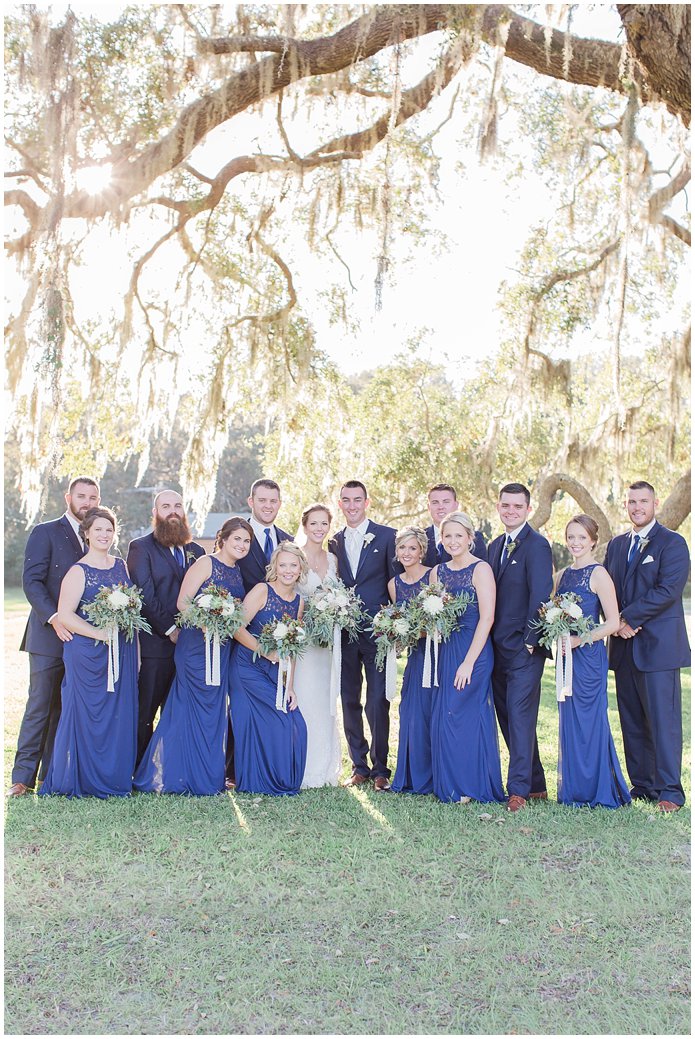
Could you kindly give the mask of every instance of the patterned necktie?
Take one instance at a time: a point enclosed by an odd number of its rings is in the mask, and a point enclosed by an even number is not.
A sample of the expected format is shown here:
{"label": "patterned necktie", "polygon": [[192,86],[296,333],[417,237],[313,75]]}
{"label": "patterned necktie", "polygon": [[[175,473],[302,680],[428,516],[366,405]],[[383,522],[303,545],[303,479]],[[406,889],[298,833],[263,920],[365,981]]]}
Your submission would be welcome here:
{"label": "patterned necktie", "polygon": [[443,557],[444,553],[443,545],[441,541],[438,541],[436,547],[437,553],[437,557],[440,563],[444,561]]}
{"label": "patterned necktie", "polygon": [[508,534],[504,545],[501,560],[502,565],[506,562],[509,552],[509,548],[513,541],[513,538]]}
{"label": "patterned necktie", "polygon": [[265,537],[264,550],[265,557],[267,562],[269,562],[271,558],[273,550],[273,543],[270,532],[270,528],[264,528]]}
{"label": "patterned necktie", "polygon": [[174,546],[174,552],[175,558],[179,569],[183,571],[185,568],[185,558],[182,546]]}
{"label": "patterned necktie", "polygon": [[629,549],[627,558],[627,562],[628,566],[629,566],[635,554],[638,545],[639,539],[639,535],[633,532],[632,536],[632,540]]}

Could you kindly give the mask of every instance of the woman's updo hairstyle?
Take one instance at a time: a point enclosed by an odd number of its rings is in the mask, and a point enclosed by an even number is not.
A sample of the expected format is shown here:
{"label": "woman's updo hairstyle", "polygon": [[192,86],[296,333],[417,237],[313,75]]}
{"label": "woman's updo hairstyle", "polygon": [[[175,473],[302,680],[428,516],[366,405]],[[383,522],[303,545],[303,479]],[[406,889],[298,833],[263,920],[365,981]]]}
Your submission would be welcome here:
{"label": "woman's updo hairstyle", "polygon": [[569,521],[565,529],[565,537],[567,537],[567,532],[571,524],[578,524],[586,531],[592,543],[592,548],[595,548],[599,539],[599,529],[598,524],[593,518],[586,514],[578,514]]}
{"label": "woman's updo hairstyle", "polygon": [[214,551],[219,551],[229,536],[236,530],[244,529],[249,535],[253,541],[254,534],[253,529],[248,521],[240,517],[231,517],[224,522],[221,528],[217,531],[214,548]]}
{"label": "woman's updo hairstyle", "polygon": [[114,531],[114,540],[112,546],[113,548],[117,543],[117,522],[115,514],[108,508],[104,506],[100,506],[89,509],[80,523],[79,530],[86,544],[89,542],[88,533],[95,521],[100,518],[108,520],[112,524]]}

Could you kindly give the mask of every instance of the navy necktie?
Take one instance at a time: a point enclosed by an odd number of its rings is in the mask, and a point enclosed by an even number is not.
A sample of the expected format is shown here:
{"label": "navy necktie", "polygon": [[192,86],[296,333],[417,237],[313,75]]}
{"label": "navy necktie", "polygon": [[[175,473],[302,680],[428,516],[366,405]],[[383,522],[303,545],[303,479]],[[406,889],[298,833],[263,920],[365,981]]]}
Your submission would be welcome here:
{"label": "navy necktie", "polygon": [[264,528],[265,535],[264,552],[266,560],[269,562],[271,558],[273,550],[273,542],[270,533],[270,528]]}
{"label": "navy necktie", "polygon": [[174,553],[176,561],[180,570],[185,570],[185,558],[182,546],[174,546]]}
{"label": "navy necktie", "polygon": [[635,554],[638,545],[639,539],[639,535],[634,533],[632,535],[632,541],[628,551],[627,562],[629,566]]}
{"label": "navy necktie", "polygon": [[441,540],[437,544],[437,557],[440,563],[444,561],[444,551],[443,546]]}

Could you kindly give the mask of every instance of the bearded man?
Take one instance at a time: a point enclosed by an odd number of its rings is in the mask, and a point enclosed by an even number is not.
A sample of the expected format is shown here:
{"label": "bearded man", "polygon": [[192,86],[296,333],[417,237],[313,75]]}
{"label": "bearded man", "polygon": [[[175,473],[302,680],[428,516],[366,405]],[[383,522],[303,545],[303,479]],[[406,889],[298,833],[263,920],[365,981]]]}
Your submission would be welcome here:
{"label": "bearded man", "polygon": [[162,490],[155,496],[152,511],[153,532],[130,542],[127,555],[127,564],[131,579],[143,592],[143,613],[152,628],[152,634],[140,633],[141,668],[139,674],[139,713],[137,763],[142,758],[151,737],[156,713],[164,704],[175,674],[174,651],[179,632],[175,624],[176,606],[182,580],[187,569],[205,551],[193,542],[181,495],[171,490]]}

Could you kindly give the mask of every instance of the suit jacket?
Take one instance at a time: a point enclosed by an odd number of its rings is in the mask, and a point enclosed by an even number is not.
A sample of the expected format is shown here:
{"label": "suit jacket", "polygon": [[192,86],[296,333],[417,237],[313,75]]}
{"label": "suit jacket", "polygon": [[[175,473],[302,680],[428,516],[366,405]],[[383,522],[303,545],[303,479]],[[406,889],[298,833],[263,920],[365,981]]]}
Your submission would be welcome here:
{"label": "suit jacket", "polygon": [[538,611],[541,604],[551,598],[553,582],[552,555],[548,541],[527,523],[516,537],[516,547],[502,565],[501,557],[506,535],[501,535],[492,541],[488,548],[488,561],[492,567],[497,585],[495,616],[492,632],[495,651],[508,658],[525,651],[524,645],[536,646],[536,651],[550,657],[550,651],[538,646],[539,632],[531,627],[531,622],[538,620]]}
{"label": "suit jacket", "polygon": [[[245,593],[249,592],[254,586],[265,581],[267,563],[263,549],[258,539],[254,536],[251,542],[251,546],[248,554],[237,563],[243,580]],[[274,526],[278,546],[284,540],[293,540],[291,535],[278,527]]]}
{"label": "suit jacket", "polygon": [[[449,562],[451,557],[443,548],[441,561],[438,556],[434,533],[434,525],[431,525],[426,528],[426,532],[428,540],[428,547],[426,555],[423,561],[423,565],[430,567],[434,567],[439,561]],[[475,531],[475,537],[474,546],[472,550],[473,555],[485,561],[488,561],[488,554],[486,545],[481,531]]]}
{"label": "suit jacket", "polygon": [[609,665],[614,671],[622,663],[629,641],[635,666],[641,671],[650,672],[680,668],[690,665],[690,652],[684,615],[682,596],[689,572],[690,561],[687,545],[682,536],[656,522],[648,536],[648,543],[642,551],[636,551],[628,567],[627,560],[631,531],[612,539],[608,545],[604,564],[614,582],[621,615],[631,627],[643,629],[628,641],[613,635],[609,640]]}
{"label": "suit jacket", "polygon": [[57,519],[39,524],[31,531],[26,545],[23,574],[23,590],[31,606],[31,610],[20,648],[30,653],[57,658],[63,656],[63,642],[58,638],[48,620],[56,612],[62,580],[67,572],[85,553],[84,547],[65,515]]}
{"label": "suit jacket", "polygon": [[373,617],[381,607],[389,602],[387,584],[396,573],[395,556],[395,528],[375,523],[369,520],[356,574],[352,573],[345,546],[345,528],[337,532],[329,544],[329,549],[337,556],[339,577],[346,586],[354,588],[362,600],[366,611]]}
{"label": "suit jacket", "polygon": [[[182,576],[171,551],[156,540],[153,532],[130,542],[127,555],[127,564],[131,579],[143,592],[143,613],[152,628],[152,634],[141,632],[139,636],[142,657],[166,658],[173,655],[176,646],[165,633],[174,624],[177,611],[176,604],[182,581]],[[205,554],[204,549],[193,542],[183,546],[186,560],[186,569],[199,557]]]}

